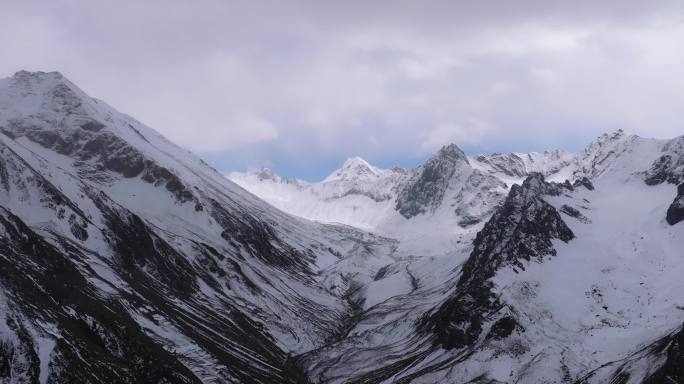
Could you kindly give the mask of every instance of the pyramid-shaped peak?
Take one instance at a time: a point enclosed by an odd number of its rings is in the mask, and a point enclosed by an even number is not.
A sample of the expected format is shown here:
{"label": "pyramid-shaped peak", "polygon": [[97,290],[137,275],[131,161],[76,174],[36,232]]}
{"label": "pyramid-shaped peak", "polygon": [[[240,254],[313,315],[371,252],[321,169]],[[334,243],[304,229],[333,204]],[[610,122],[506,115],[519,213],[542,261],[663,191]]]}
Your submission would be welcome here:
{"label": "pyramid-shaped peak", "polygon": [[369,169],[373,168],[367,161],[360,157],[356,156],[357,157],[353,157],[349,158],[343,163],[342,168],[344,169],[351,168],[355,168],[359,167],[364,168],[369,168]]}
{"label": "pyramid-shaped peak", "polygon": [[368,163],[367,161],[362,158],[357,156],[357,157],[348,158],[341,166],[323,181],[328,181],[344,179],[359,179],[379,176],[382,171]]}
{"label": "pyramid-shaped peak", "polygon": [[463,151],[455,144],[452,143],[442,147],[433,158],[436,159],[445,159],[456,162],[457,161],[463,161],[468,163],[467,157]]}

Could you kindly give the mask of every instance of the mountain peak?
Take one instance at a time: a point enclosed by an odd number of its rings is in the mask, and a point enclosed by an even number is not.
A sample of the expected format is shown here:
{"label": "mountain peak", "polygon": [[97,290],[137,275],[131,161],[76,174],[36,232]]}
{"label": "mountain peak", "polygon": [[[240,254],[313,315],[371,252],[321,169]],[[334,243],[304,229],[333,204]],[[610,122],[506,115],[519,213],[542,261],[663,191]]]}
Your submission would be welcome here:
{"label": "mountain peak", "polygon": [[352,168],[359,167],[372,168],[372,166],[364,159],[360,157],[357,156],[349,158],[343,163],[342,168]]}
{"label": "mountain peak", "polygon": [[469,164],[467,157],[463,151],[455,144],[451,143],[442,147],[433,158],[437,158],[448,159],[454,161],[462,160]]}
{"label": "mountain peak", "polygon": [[11,88],[19,89],[25,91],[41,91],[40,94],[57,86],[65,86],[73,90],[78,88],[59,72],[55,71],[50,72],[36,71],[34,72],[22,70],[15,73],[14,75],[7,79]]}
{"label": "mountain peak", "polygon": [[280,176],[274,172],[271,168],[265,167],[261,167],[261,168],[250,171],[248,173],[252,174],[258,178],[260,180],[269,180],[275,182],[279,182],[282,180],[281,176]]}
{"label": "mountain peak", "polygon": [[45,72],[41,71],[34,71],[20,70],[13,75],[12,78],[17,79],[25,79],[48,80],[60,80],[65,78],[60,72],[56,71]]}
{"label": "mountain peak", "polygon": [[381,174],[381,170],[371,165],[365,160],[362,158],[357,156],[357,157],[348,158],[341,167],[328,176],[324,181],[330,181],[335,180],[376,178]]}
{"label": "mountain peak", "polygon": [[0,79],[0,108],[6,111],[5,118],[19,117],[13,115],[26,116],[39,114],[44,115],[48,114],[56,118],[61,113],[67,116],[74,115],[86,116],[95,108],[87,106],[94,103],[92,99],[77,86],[70,81],[59,72],[45,72],[39,71],[33,72],[22,70],[7,78]]}

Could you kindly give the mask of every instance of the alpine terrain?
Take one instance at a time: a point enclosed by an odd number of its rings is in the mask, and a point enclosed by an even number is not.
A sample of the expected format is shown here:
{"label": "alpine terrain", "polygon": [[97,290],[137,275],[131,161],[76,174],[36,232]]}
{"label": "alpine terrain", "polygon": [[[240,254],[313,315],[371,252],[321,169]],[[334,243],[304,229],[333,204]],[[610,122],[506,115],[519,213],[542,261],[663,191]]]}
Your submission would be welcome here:
{"label": "alpine terrain", "polygon": [[0,383],[684,383],[684,135],[670,140],[643,138],[620,131],[602,135],[577,154],[559,151],[468,156],[455,144],[448,144],[416,169],[380,169],[359,158],[351,158],[322,182],[307,182],[280,176],[267,169],[224,175],[146,126],[85,93],[58,72],[21,72],[0,82]]}

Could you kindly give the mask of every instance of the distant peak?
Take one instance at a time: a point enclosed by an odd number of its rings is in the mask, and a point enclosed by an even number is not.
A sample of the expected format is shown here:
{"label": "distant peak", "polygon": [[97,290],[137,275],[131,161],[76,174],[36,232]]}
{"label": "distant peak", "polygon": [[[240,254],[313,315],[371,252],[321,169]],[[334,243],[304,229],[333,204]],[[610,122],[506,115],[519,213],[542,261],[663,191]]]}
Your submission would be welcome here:
{"label": "distant peak", "polygon": [[335,171],[323,181],[329,181],[341,179],[355,179],[372,177],[376,177],[380,175],[381,171],[377,168],[371,165],[365,160],[362,158],[357,156],[357,157],[348,158],[339,169]]}
{"label": "distant peak", "polygon": [[612,132],[608,132],[601,135],[594,140],[585,150],[589,150],[597,147],[601,147],[607,145],[614,145],[620,142],[627,140],[631,138],[636,138],[636,135],[626,133],[623,129],[619,129]]}
{"label": "distant peak", "polygon": [[469,164],[467,157],[463,151],[455,144],[452,143],[442,147],[434,157],[435,158],[448,159],[453,161],[457,161],[462,160]]}
{"label": "distant peak", "polygon": [[343,163],[342,168],[352,168],[359,167],[372,168],[372,167],[367,161],[360,157],[356,156],[357,157],[353,157],[349,158]]}
{"label": "distant peak", "polygon": [[17,72],[10,78],[13,83],[24,88],[31,88],[37,86],[43,87],[55,85],[62,83],[68,83],[68,80],[59,72],[54,71],[52,72],[48,72],[36,71],[34,72],[23,70]]}
{"label": "distant peak", "polygon": [[250,173],[254,175],[261,180],[272,180],[276,181],[280,179],[278,175],[273,172],[273,170],[267,167],[261,167],[261,168],[249,171],[248,173]]}
{"label": "distant peak", "polygon": [[56,71],[47,72],[39,71],[34,71],[20,70],[13,75],[14,78],[25,78],[48,79],[63,79],[64,77],[60,72]]}

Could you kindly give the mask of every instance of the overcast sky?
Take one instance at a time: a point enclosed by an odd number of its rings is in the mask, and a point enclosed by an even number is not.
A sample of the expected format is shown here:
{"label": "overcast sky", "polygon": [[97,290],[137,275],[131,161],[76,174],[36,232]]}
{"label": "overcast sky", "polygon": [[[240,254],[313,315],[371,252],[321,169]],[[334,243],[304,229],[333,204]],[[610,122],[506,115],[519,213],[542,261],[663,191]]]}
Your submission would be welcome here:
{"label": "overcast sky", "polygon": [[20,69],[60,71],[88,93],[141,120],[180,145],[187,147],[225,172],[269,165],[281,174],[313,180],[322,178],[348,157],[359,155],[380,166],[413,166],[446,143],[455,142],[469,153],[541,150],[548,148],[580,149],[600,133],[620,128],[646,137],[672,137],[684,133],[684,12],[680,1],[256,1],[186,1],[0,0],[0,77],[8,76]]}

